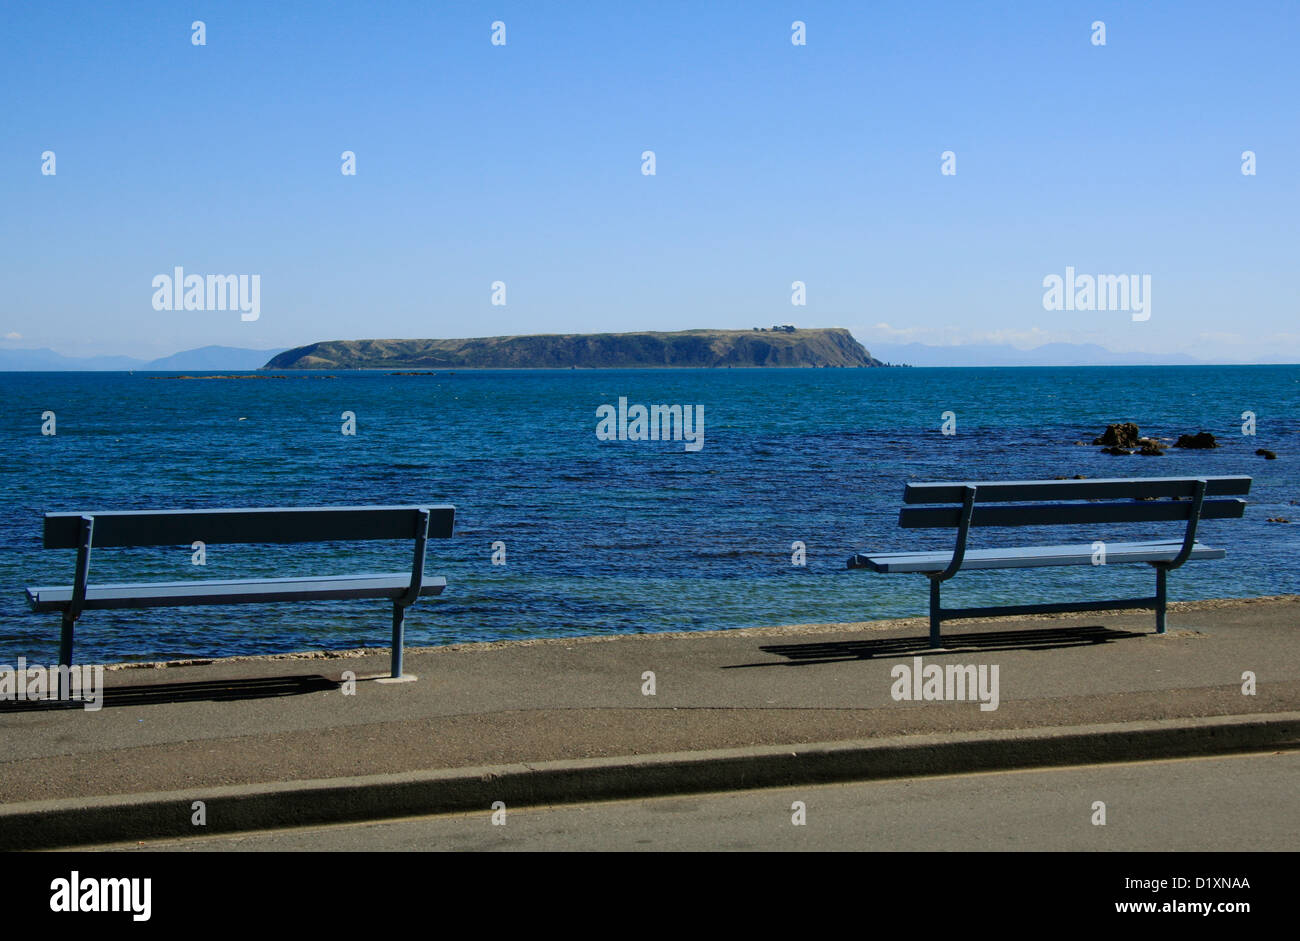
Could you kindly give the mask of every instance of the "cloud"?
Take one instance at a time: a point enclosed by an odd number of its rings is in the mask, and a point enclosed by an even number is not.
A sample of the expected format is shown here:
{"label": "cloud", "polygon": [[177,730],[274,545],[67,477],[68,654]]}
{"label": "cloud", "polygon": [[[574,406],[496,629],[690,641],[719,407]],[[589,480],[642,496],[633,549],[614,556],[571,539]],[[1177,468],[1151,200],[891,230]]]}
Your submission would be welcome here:
{"label": "cloud", "polygon": [[4,339],[9,340],[18,340],[22,339],[22,335],[15,331],[10,331],[4,335]]}

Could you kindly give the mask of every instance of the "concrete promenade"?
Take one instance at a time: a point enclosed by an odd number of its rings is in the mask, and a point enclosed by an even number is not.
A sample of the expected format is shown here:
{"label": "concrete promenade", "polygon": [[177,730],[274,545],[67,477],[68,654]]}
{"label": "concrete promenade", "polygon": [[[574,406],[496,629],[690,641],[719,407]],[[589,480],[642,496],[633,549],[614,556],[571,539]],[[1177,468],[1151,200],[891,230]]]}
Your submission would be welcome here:
{"label": "concrete promenade", "polygon": [[[385,683],[387,652],[230,659],[190,665],[109,669],[103,710],[0,702],[0,848],[47,847],[194,835],[192,802],[203,801],[207,833],[487,808],[497,799],[513,806],[949,773],[1300,747],[1300,596],[1269,599],[1171,605],[1169,635],[1155,636],[1149,612],[972,621],[947,626],[945,649],[929,651],[923,620],[463,645],[407,651],[406,667],[415,682]],[[895,701],[892,667],[922,664],[997,667],[997,709],[981,709],[978,701]],[[1243,694],[1243,673],[1255,674],[1255,694]],[[345,693],[344,670],[357,674],[354,694]]]}

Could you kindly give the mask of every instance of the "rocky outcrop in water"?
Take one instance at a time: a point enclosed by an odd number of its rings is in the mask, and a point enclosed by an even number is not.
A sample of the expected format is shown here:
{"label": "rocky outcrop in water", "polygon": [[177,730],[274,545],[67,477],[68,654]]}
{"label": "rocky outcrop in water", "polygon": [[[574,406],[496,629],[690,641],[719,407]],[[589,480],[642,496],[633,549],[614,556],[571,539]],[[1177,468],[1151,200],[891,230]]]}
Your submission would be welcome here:
{"label": "rocky outcrop in water", "polygon": [[1214,435],[1204,430],[1194,435],[1182,434],[1174,444],[1174,447],[1186,449],[1210,449],[1219,447]]}
{"label": "rocky outcrop in water", "polygon": [[1132,422],[1120,424],[1110,424],[1102,435],[1094,439],[1092,443],[1110,448],[1133,448],[1137,446],[1140,435],[1138,426]]}
{"label": "rocky outcrop in water", "polygon": [[1139,428],[1134,422],[1110,424],[1104,433],[1093,440],[1093,445],[1103,445],[1103,453],[1118,455],[1128,455],[1136,453],[1145,456],[1161,456],[1168,445],[1155,439],[1141,436]]}

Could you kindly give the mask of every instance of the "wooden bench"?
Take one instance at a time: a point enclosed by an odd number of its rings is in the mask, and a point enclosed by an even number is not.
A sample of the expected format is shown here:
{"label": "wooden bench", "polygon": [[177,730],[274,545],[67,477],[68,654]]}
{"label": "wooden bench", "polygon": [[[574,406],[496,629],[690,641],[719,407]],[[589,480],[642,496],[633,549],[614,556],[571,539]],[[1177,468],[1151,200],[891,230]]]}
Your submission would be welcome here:
{"label": "wooden bench", "polygon": [[[62,613],[59,665],[71,666],[75,621],[86,610],[217,604],[223,605],[372,598],[393,602],[391,668],[392,677],[401,678],[405,609],[421,597],[441,594],[447,584],[443,577],[426,578],[424,571],[427,539],[451,537],[455,510],[453,506],[413,506],[216,509],[45,513],[43,549],[77,549],[74,583],[70,585],[26,588],[27,599],[33,611]],[[229,580],[192,579],[187,581],[88,585],[91,549],[191,545],[198,540],[207,545],[246,543],[278,544],[364,540],[414,540],[414,558],[410,572]]]}
{"label": "wooden bench", "polygon": [[[904,528],[956,528],[956,548],[946,551],[853,555],[848,568],[865,568],[878,572],[916,572],[930,579],[930,643],[939,647],[941,621],[961,618],[1118,609],[1155,609],[1157,634],[1166,631],[1166,581],[1168,572],[1191,560],[1224,558],[1225,551],[1195,541],[1199,520],[1242,518],[1251,481],[1247,475],[1197,478],[1157,478],[1078,480],[909,483],[904,491],[904,504],[930,504],[901,508],[898,524]],[[1093,543],[968,550],[967,545],[970,528],[1069,525],[1077,528],[1114,524],[1176,522],[1186,523],[1181,540],[1102,543],[1102,564],[1147,563],[1156,568],[1155,597],[1098,601],[944,609],[940,603],[940,584],[962,570],[1017,569],[1050,566],[1099,564]]]}

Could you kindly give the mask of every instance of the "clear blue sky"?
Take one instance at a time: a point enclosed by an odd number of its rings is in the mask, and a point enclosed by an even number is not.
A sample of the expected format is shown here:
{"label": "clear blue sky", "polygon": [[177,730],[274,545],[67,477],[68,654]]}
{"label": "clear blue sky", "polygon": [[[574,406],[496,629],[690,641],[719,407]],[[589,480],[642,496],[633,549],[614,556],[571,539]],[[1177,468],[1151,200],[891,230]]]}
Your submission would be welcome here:
{"label": "clear blue sky", "polygon": [[[1098,342],[1118,350],[1181,351],[1208,357],[1300,361],[1297,276],[1300,146],[1300,3],[657,2],[261,3],[96,3],[7,3],[0,7],[0,278],[0,346],[151,357],[210,343],[269,349],[322,339],[749,326],[776,322],[849,327],[863,341]],[[261,275],[261,319],[247,324],[230,312],[153,310],[151,279],[180,265],[189,273]],[[1151,274],[1152,319],[1138,324],[1122,311],[1044,311],[1042,279],[1069,266],[1082,273]],[[790,306],[791,281],[807,282],[808,306]],[[657,176],[641,175],[641,151],[657,152]],[[1241,175],[1241,151],[1256,151],[1258,175]],[[490,284],[506,281],[508,305],[491,306]],[[807,46],[790,44],[792,21],[807,22]],[[340,174],[342,151],[357,153],[357,176]],[[940,175],[943,150],[957,154],[957,176]],[[190,23],[205,21],[207,46],[192,46]],[[490,44],[492,21],[505,21],[507,45]],[[57,176],[40,174],[44,150],[56,152]],[[1106,22],[1106,46],[1090,43],[1092,21]]]}

